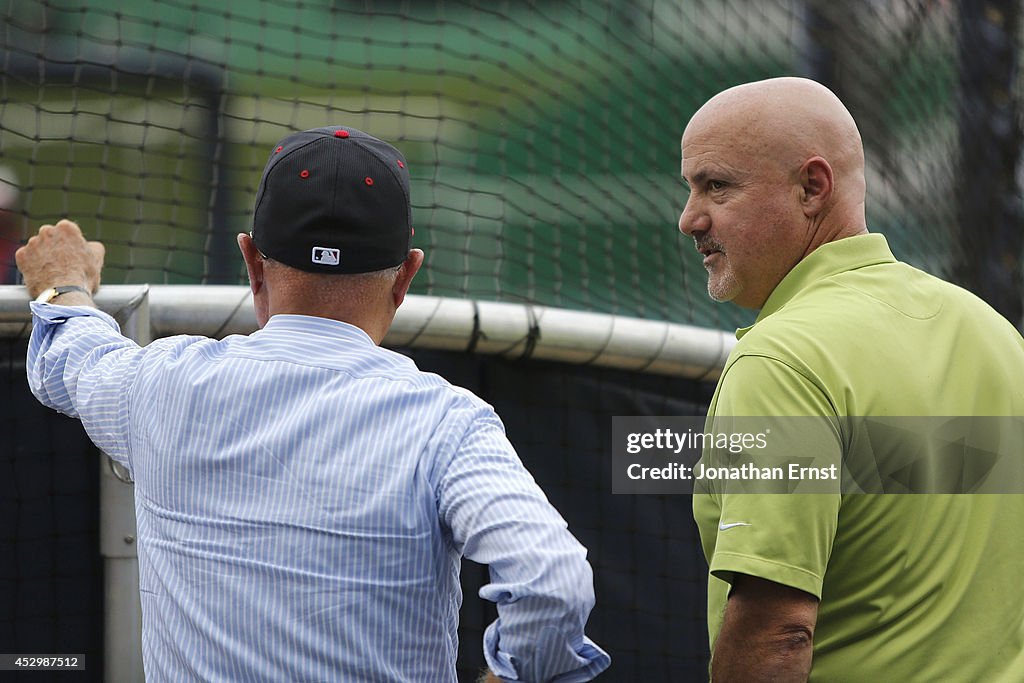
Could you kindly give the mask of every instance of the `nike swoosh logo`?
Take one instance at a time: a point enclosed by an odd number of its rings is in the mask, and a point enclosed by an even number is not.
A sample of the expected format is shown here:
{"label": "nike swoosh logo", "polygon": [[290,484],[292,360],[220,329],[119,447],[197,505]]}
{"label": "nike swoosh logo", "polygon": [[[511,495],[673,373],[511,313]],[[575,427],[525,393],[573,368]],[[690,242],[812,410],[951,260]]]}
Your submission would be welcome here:
{"label": "nike swoosh logo", "polygon": [[719,523],[719,529],[723,531],[736,527],[745,526],[751,526],[751,523],[741,522],[732,523],[727,524]]}

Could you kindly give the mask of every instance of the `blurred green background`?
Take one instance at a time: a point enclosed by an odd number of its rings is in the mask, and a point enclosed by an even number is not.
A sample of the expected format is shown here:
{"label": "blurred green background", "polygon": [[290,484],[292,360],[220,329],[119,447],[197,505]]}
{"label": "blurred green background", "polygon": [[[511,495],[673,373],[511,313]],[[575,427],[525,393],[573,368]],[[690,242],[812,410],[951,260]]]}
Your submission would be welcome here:
{"label": "blurred green background", "polygon": [[[16,205],[22,232],[67,215],[108,245],[107,282],[187,283],[244,280],[232,235],[248,229],[252,202],[263,165],[275,142],[291,131],[327,125],[351,125],[394,143],[410,158],[417,245],[427,251],[427,267],[414,284],[417,293],[535,303],[728,328],[751,321],[751,313],[707,299],[705,273],[691,244],[675,227],[687,193],[679,179],[679,138],[689,116],[712,94],[734,83],[776,75],[806,73],[817,49],[806,3],[737,1],[557,2],[241,2],[132,0],[10,3],[2,15],[5,65],[0,105],[0,151],[8,180],[20,190]],[[950,201],[956,144],[954,18],[947,4],[924,11],[860,17],[851,30],[870,30],[871,77],[849,79],[843,95],[859,120],[869,147],[870,223],[888,235],[898,256],[938,274],[949,274],[955,254],[955,215]]]}

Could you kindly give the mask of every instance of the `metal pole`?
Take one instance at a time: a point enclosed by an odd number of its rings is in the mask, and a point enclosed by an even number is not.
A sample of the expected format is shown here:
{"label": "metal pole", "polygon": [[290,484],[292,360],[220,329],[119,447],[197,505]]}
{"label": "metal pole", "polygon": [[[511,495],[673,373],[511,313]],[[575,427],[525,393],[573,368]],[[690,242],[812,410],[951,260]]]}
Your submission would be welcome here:
{"label": "metal pole", "polygon": [[141,644],[141,627],[142,621],[139,588],[139,570],[136,549],[136,524],[132,483],[115,474],[114,463],[104,455],[101,460],[100,499],[100,546],[103,559],[104,597],[104,681],[144,681]]}
{"label": "metal pole", "polygon": [[[733,333],[668,322],[520,304],[408,295],[383,343],[387,347],[435,349],[585,364],[681,377],[712,380],[718,377],[735,342]],[[141,343],[152,335],[196,334],[219,338],[231,334],[248,334],[258,329],[248,286],[186,285],[103,285],[96,297],[97,306],[117,318],[124,332]],[[0,336],[20,336],[28,333],[28,298],[23,286],[0,286]]]}
{"label": "metal pole", "polygon": [[[104,681],[144,682],[141,634],[142,626],[136,522],[133,485],[125,469],[104,455],[100,464],[100,546],[104,564]],[[115,313],[124,334],[143,346],[151,341],[149,316],[148,287],[144,286]]]}
{"label": "metal pole", "polygon": [[805,0],[802,7],[803,19],[799,24],[802,28],[803,75],[825,85],[835,91],[837,87],[837,59],[836,54],[837,28],[829,13],[829,3],[821,0]]}
{"label": "metal pole", "polygon": [[208,138],[205,148],[210,176],[209,180],[208,221],[210,232],[203,283],[223,285],[238,284],[241,261],[230,224],[231,194],[231,167],[228,157],[230,150],[227,137],[227,118],[228,96],[211,75],[200,87],[205,86],[203,93],[209,107],[206,130]]}
{"label": "metal pole", "polygon": [[958,222],[966,252],[957,275],[961,284],[975,292],[1016,325],[1024,324],[1024,284],[1022,280],[1022,254],[1024,248],[1018,178],[1021,145],[1024,141],[1014,85],[1017,77],[1017,47],[1015,38],[1021,22],[1020,0],[960,0],[958,4],[960,22],[959,49],[960,66],[958,111],[959,123],[960,168],[957,177],[970,185],[958,193]]}

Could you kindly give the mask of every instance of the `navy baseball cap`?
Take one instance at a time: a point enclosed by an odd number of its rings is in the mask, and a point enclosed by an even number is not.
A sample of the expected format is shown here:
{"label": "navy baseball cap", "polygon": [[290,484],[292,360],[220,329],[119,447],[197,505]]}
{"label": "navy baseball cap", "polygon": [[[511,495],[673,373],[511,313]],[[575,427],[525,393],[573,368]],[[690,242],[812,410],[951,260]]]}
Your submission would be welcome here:
{"label": "navy baseball cap", "polygon": [[323,127],[289,135],[276,145],[264,170],[257,194],[253,218],[252,239],[263,255],[297,269],[310,272],[349,274],[381,270],[400,265],[409,254],[412,231],[408,165],[403,155],[392,146],[359,130],[347,127]]}

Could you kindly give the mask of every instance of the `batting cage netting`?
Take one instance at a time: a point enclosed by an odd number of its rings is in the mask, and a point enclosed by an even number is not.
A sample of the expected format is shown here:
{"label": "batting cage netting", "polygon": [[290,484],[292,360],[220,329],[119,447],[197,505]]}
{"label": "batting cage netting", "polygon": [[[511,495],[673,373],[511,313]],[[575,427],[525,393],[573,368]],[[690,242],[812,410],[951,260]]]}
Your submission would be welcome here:
{"label": "batting cage netting", "polygon": [[993,299],[1014,299],[1001,308],[1019,321],[1021,237],[1016,169],[1020,143],[1016,57],[1021,45],[1019,2],[1002,1],[862,0],[838,3],[827,0],[592,0],[512,2],[113,0],[9,0],[0,11],[2,74],[0,109],[3,200],[13,212],[5,239],[18,241],[37,224],[68,215],[109,246],[107,282],[234,283],[242,276],[233,234],[247,230],[259,175],[274,142],[293,130],[336,124],[355,126],[397,145],[411,161],[416,244],[427,252],[427,268],[414,286],[419,293],[539,303],[727,328],[748,319],[745,313],[708,302],[700,260],[674,227],[687,194],[679,178],[678,140],[687,119],[711,94],[736,82],[783,74],[810,75],[833,87],[858,119],[868,149],[870,226],[888,235],[899,258],[970,284]]}
{"label": "batting cage netting", "polygon": [[[17,283],[12,251],[42,223],[69,216],[107,246],[106,284],[242,284],[245,278],[234,235],[248,231],[259,173],[277,141],[292,131],[328,125],[353,126],[393,143],[410,159],[415,244],[428,255],[411,291],[420,295],[555,307],[726,330],[753,320],[748,311],[709,301],[701,258],[675,227],[688,192],[679,177],[679,138],[688,119],[709,96],[735,83],[779,75],[811,76],[834,89],[856,117],[866,145],[869,227],[886,235],[898,258],[975,290],[1016,324],[1023,321],[1021,208],[1021,6],[1017,0],[557,0],[466,2],[395,0],[9,0],[0,3],[0,282]],[[703,380],[531,361],[509,361],[417,350],[417,360],[494,402],[523,458],[591,552],[599,594],[590,634],[610,651],[616,664],[601,680],[697,680],[706,669],[702,560],[686,497],[611,496],[608,465],[612,414],[700,414],[711,386]],[[75,424],[37,414],[23,385],[23,338],[5,347],[9,435],[0,451],[4,511],[0,651],[74,648],[100,659],[103,616],[96,537],[96,457]],[[479,631],[490,617],[473,595],[484,575],[467,565],[460,674],[470,681],[479,665]]]}

